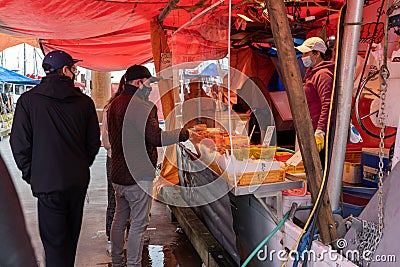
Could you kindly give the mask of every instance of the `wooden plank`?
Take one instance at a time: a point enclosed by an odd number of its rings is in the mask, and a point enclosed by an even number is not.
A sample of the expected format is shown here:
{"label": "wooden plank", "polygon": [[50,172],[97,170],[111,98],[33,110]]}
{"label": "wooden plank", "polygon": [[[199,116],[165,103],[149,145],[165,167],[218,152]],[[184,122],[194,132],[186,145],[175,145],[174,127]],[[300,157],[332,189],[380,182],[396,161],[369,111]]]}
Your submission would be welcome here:
{"label": "wooden plank", "polygon": [[[203,223],[201,221],[190,207],[178,207],[169,205],[169,207],[188,238],[204,263],[208,267],[232,267],[237,265],[231,257],[218,242]],[[167,203],[183,203],[184,201],[176,190],[172,187],[164,186],[162,189],[162,195]]]}
{"label": "wooden plank", "polygon": [[[298,62],[295,53],[293,40],[286,14],[285,6],[283,1],[267,1],[267,7],[270,18],[270,22],[273,35],[278,53],[278,57],[282,70],[284,82],[287,92],[294,123],[306,172],[308,185],[311,193],[314,204],[323,180],[323,176],[321,163],[317,149],[309,112],[303,88]],[[317,223],[321,236],[322,241],[326,244],[329,244],[337,239],[337,234],[327,193],[323,197],[321,209],[317,219]]]}

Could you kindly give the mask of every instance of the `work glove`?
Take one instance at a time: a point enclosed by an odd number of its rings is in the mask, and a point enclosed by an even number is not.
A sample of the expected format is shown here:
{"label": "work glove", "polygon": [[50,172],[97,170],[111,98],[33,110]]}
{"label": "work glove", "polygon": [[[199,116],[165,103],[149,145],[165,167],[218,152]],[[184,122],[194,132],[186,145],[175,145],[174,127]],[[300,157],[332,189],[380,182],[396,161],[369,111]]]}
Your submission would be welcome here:
{"label": "work glove", "polygon": [[319,129],[318,128],[315,132],[315,138],[317,146],[318,152],[320,152],[323,150],[325,143],[324,145],[325,141],[325,132]]}

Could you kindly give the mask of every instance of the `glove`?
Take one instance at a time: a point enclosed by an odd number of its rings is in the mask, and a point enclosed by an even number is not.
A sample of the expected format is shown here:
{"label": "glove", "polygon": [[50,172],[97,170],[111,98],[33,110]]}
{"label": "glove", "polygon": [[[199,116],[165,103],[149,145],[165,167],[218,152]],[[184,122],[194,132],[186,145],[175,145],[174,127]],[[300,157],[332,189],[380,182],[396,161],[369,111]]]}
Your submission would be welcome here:
{"label": "glove", "polygon": [[321,130],[317,129],[315,132],[315,138],[317,146],[318,152],[321,152],[322,151],[324,147],[325,137],[325,132]]}

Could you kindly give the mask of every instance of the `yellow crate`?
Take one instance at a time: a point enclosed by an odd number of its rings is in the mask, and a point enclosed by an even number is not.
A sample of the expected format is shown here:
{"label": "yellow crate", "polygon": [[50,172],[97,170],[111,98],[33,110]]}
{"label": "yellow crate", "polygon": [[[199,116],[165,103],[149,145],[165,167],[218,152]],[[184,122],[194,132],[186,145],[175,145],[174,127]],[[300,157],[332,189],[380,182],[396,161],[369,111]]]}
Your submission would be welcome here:
{"label": "yellow crate", "polygon": [[251,147],[250,150],[250,157],[256,159],[268,160],[272,160],[273,159],[275,155],[276,147],[274,146],[270,147]]}
{"label": "yellow crate", "polygon": [[[268,172],[260,172],[242,173],[238,173],[236,176],[236,180],[237,178],[238,182],[237,186],[243,186],[261,184],[272,183],[277,182],[281,182],[285,180],[285,170],[281,169],[279,170],[271,170]],[[233,174],[228,176],[228,181],[232,184],[234,184],[234,178]]]}
{"label": "yellow crate", "polygon": [[[234,153],[236,159],[240,161],[245,160],[250,158],[255,159],[268,160],[272,160],[274,157],[276,149],[276,147],[261,148],[257,147],[245,147],[241,148],[233,148],[233,155]],[[226,148],[226,149],[230,155],[231,154],[231,150],[230,148]]]}
{"label": "yellow crate", "polygon": [[305,169],[303,164],[302,161],[299,165],[295,166],[287,166],[286,168],[286,172],[291,173],[305,173]]}

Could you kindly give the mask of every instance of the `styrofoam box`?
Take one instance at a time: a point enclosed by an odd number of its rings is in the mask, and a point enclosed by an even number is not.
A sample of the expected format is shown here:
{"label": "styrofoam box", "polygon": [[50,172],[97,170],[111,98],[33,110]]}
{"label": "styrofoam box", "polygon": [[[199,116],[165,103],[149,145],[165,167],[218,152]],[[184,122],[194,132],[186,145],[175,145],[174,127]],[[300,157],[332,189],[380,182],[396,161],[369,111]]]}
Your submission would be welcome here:
{"label": "styrofoam box", "polygon": [[343,182],[354,184],[361,183],[361,164],[359,163],[347,162],[347,161],[344,163],[343,176],[342,178]]}

